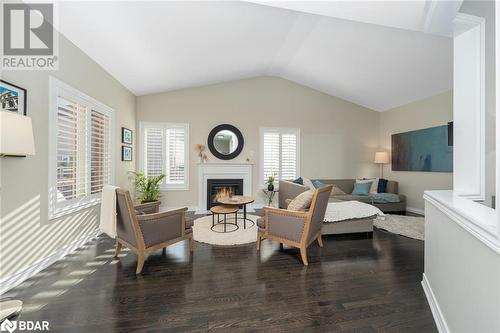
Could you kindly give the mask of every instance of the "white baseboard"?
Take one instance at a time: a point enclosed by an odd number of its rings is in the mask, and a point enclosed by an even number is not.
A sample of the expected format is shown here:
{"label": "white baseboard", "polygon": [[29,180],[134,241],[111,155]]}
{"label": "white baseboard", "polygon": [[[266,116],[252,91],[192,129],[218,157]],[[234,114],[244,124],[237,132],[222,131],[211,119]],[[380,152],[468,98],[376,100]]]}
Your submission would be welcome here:
{"label": "white baseboard", "polygon": [[53,254],[48,257],[42,259],[15,274],[5,278],[0,281],[0,295],[17,286],[26,280],[34,276],[41,271],[74,251],[95,238],[101,233],[99,229],[93,231],[88,235],[85,236],[70,244],[69,244],[58,250]]}
{"label": "white baseboard", "polygon": [[422,209],[417,208],[413,207],[408,207],[407,206],[406,211],[417,214],[424,215],[425,215],[425,211]]}
{"label": "white baseboard", "polygon": [[449,328],[433,292],[425,273],[424,272],[423,278],[421,283],[432,312],[437,328],[440,333],[446,333],[450,332]]}

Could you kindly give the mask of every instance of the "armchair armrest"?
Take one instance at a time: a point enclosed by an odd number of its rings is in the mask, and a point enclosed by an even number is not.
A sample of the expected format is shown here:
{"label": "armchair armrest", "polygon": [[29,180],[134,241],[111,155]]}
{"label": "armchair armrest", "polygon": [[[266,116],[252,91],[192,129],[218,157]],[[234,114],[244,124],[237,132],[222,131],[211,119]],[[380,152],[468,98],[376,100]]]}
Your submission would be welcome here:
{"label": "armchair armrest", "polygon": [[135,205],[134,208],[138,214],[146,214],[157,213],[159,212],[160,202],[161,201],[153,201],[155,202],[151,202]]}
{"label": "armchair armrest", "polygon": [[309,212],[287,210],[270,207],[264,207],[265,224],[266,230],[269,234],[292,241],[300,242],[305,224],[309,216]]}

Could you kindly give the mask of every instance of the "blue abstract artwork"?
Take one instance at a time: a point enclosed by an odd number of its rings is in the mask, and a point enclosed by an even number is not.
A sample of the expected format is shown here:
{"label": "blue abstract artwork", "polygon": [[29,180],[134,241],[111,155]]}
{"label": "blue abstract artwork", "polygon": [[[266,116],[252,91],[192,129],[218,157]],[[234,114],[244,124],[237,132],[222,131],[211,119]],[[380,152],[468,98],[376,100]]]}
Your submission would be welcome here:
{"label": "blue abstract artwork", "polygon": [[392,170],[397,171],[412,171],[435,172],[453,172],[453,148],[449,143],[449,135],[448,137],[449,126],[445,125],[402,133],[392,135]]}

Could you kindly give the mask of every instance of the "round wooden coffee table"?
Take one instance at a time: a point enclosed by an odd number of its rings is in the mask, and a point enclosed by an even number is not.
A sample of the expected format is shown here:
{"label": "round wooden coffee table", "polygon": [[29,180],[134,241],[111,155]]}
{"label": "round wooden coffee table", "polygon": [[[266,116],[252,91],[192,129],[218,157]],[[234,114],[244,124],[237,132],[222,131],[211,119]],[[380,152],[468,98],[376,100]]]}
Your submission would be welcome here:
{"label": "round wooden coffee table", "polygon": [[252,223],[250,227],[256,224],[253,220],[247,218],[247,209],[246,205],[254,202],[254,199],[252,197],[248,196],[233,195],[232,197],[228,197],[218,198],[217,202],[227,206],[231,206],[239,208],[239,207],[243,207],[243,215],[244,229],[246,229],[246,221],[248,221]]}
{"label": "round wooden coffee table", "polygon": [[[217,206],[214,206],[209,209],[212,213],[212,225],[211,229],[212,231],[220,233],[233,232],[239,229],[237,222],[238,219],[237,216],[239,208],[235,206],[227,205],[221,205]],[[220,224],[221,220],[219,219],[219,215],[223,215],[223,231],[214,230],[214,227]],[[235,223],[227,223],[227,214],[235,214]],[[227,225],[233,225],[237,228],[232,229],[234,230],[227,231]],[[215,223],[215,218],[217,214],[217,223]]]}

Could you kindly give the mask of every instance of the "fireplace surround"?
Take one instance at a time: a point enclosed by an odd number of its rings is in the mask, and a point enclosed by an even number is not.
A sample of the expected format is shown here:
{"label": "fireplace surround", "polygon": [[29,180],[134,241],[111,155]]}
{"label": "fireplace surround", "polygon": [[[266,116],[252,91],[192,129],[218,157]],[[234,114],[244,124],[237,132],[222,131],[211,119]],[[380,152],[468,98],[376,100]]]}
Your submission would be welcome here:
{"label": "fireplace surround", "polygon": [[197,213],[202,214],[208,212],[207,203],[207,187],[209,179],[216,179],[220,180],[227,179],[243,179],[243,191],[242,195],[248,196],[252,196],[252,177],[253,165],[249,163],[214,162],[216,163],[198,163],[198,206]]}

